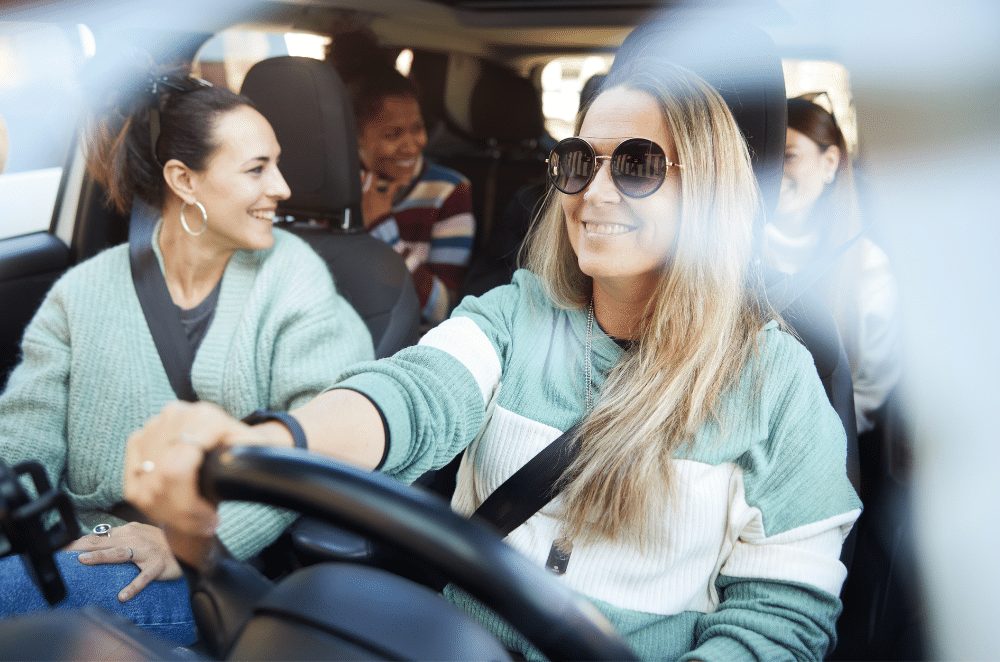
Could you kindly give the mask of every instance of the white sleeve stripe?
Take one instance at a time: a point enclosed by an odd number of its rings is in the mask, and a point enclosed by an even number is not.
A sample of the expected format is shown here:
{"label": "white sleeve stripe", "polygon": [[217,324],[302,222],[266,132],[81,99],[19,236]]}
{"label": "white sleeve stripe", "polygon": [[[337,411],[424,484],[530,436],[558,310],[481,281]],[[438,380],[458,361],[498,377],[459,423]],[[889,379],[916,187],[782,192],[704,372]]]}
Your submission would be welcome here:
{"label": "white sleeve stripe", "polygon": [[861,512],[859,508],[768,537],[763,535],[760,519],[760,511],[754,508],[752,521],[745,527],[732,552],[721,570],[721,574],[732,577],[755,578],[797,582],[818,587],[834,595],[838,595],[846,578],[846,569],[839,559],[843,541]]}
{"label": "white sleeve stripe", "polygon": [[833,516],[829,518],[798,527],[775,535],[764,538],[761,542],[765,544],[783,544],[790,541],[805,539],[830,529],[839,529],[841,533],[841,544],[862,512],[859,508]]}
{"label": "white sleeve stripe", "polygon": [[779,545],[748,544],[739,540],[721,570],[720,575],[731,577],[790,581],[814,586],[838,596],[848,571],[838,558],[842,543],[839,529],[832,529],[807,540]]}
{"label": "white sleeve stripe", "polygon": [[434,347],[448,353],[459,361],[471,372],[480,388],[485,403],[489,402],[495,389],[501,379],[501,364],[493,345],[483,331],[468,317],[453,317],[443,322],[426,333],[419,342],[420,345]]}

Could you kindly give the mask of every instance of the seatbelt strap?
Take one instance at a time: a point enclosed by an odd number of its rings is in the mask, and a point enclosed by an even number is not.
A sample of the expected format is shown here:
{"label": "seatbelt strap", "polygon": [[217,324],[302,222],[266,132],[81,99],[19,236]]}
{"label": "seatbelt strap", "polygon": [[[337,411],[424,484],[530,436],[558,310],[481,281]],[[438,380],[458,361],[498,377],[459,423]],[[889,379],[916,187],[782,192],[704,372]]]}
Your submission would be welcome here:
{"label": "seatbelt strap", "polygon": [[765,294],[766,298],[777,312],[782,312],[806,291],[845,253],[858,241],[868,228],[866,227],[857,234],[812,263],[806,266],[793,274],[788,274],[766,287]]}
{"label": "seatbelt strap", "polygon": [[561,492],[563,487],[559,480],[576,455],[576,447],[573,442],[582,422],[578,422],[543,449],[498,487],[480,506],[473,514],[492,524],[505,537],[522,524]]}
{"label": "seatbelt strap", "polygon": [[157,211],[139,199],[133,199],[129,230],[129,257],[134,287],[163,366],[175,395],[180,399],[192,402],[199,400],[192,386],[190,373],[193,361],[188,340],[180,321],[180,317],[176,306],[173,302],[152,246],[153,232],[158,216]]}

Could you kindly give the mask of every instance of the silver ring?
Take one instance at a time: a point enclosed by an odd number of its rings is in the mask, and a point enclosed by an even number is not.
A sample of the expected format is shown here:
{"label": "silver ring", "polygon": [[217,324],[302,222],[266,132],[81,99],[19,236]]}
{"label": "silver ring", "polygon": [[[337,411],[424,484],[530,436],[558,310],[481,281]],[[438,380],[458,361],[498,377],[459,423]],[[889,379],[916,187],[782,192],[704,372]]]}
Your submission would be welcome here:
{"label": "silver ring", "polygon": [[134,557],[134,552],[132,548],[131,547],[127,547],[128,550],[130,554],[128,561],[132,561]]}
{"label": "silver ring", "polygon": [[110,532],[112,528],[110,524],[102,523],[97,525],[93,529],[93,534],[99,536],[110,537]]}
{"label": "silver ring", "polygon": [[155,465],[153,461],[147,460],[142,463],[141,467],[142,471],[146,473],[152,473],[155,469]]}

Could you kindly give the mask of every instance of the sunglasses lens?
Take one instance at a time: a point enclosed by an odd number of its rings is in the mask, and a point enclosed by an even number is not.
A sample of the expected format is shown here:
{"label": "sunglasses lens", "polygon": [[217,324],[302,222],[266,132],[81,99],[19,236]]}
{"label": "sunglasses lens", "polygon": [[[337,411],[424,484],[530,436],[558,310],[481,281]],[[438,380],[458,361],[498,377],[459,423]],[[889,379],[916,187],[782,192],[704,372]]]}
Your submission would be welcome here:
{"label": "sunglasses lens", "polygon": [[619,189],[626,195],[633,198],[648,196],[657,190],[663,182],[667,171],[667,159],[661,147],[654,142],[644,139],[631,139],[624,142],[616,148],[612,156],[612,176]]}
{"label": "sunglasses lens", "polygon": [[575,138],[568,138],[558,143],[553,149],[550,155],[548,165],[549,176],[554,186],[565,194],[576,194],[583,190],[589,183],[593,175],[595,162],[594,153],[586,141]]}

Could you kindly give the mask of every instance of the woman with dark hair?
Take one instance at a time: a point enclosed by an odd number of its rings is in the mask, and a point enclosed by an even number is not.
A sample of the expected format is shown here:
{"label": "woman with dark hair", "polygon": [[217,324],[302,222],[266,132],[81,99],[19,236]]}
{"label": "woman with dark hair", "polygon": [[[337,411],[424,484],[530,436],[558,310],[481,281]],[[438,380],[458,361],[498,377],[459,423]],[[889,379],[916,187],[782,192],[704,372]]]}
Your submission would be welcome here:
{"label": "woman with dark hair", "polygon": [[[850,156],[844,137],[832,114],[813,101],[803,98],[788,99],[788,123],[783,177],[776,215],[765,227],[765,255],[770,264],[783,273],[794,273],[855,236],[863,229]],[[899,378],[901,367],[898,339],[897,289],[886,254],[867,237],[861,237],[821,280],[818,286],[835,317],[851,367],[858,433],[866,432],[874,426],[873,414],[884,402]]]}
{"label": "woman with dark hair", "polygon": [[[150,249],[155,256],[153,272],[164,283],[190,350],[191,364],[186,367],[195,396],[242,418],[258,409],[286,410],[311,400],[343,368],[374,355],[370,335],[352,307],[336,293],[326,265],[302,240],[271,225],[278,203],[291,194],[277,167],[280,149],[270,125],[246,98],[178,74],[153,78],[144,95],[115,102],[95,116],[86,129],[85,148],[91,175],[105,188],[111,207],[126,215],[135,204],[147,204],[156,214]],[[52,288],[24,334],[21,359],[0,399],[0,456],[10,465],[29,460],[41,461],[52,481],[70,494],[85,535],[57,556],[69,592],[59,609],[97,603],[181,644],[195,640],[185,582],[160,528],[133,519],[124,505],[121,480],[127,436],[176,397],[132,281],[128,244],[110,248],[67,272]],[[232,501],[219,507],[219,534],[232,554],[247,559],[272,542],[294,518],[290,513]],[[46,607],[17,557],[0,560],[0,616]]]}
{"label": "woman with dark hair", "polygon": [[[754,265],[753,237],[761,203],[745,142],[723,99],[704,80],[679,67],[638,58],[611,71],[600,93],[578,118],[577,136],[558,142],[548,158],[551,187],[529,239],[528,268],[517,271],[512,283],[463,300],[452,317],[391,358],[354,367],[336,386],[294,412],[310,449],[409,481],[464,451],[451,506],[470,515],[498,486],[576,422],[575,458],[560,479],[566,489],[507,536],[506,542],[538,563],[562,572],[560,581],[592,600],[644,660],[822,659],[833,639],[846,570],[839,560],[841,546],[861,507],[845,473],[846,445],[843,427],[825,394],[810,353],[785,331],[759,295],[762,279]],[[176,554],[198,566],[210,549],[216,509],[196,492],[193,479],[206,448],[221,444],[293,445],[289,431],[273,421],[250,428],[209,406],[173,404],[130,440],[124,478],[128,499],[157,521],[167,522]],[[511,628],[462,592],[448,588],[445,595],[484,621],[506,646],[534,660],[541,655]]]}
{"label": "woman with dark hair", "polygon": [[370,233],[388,243],[403,256],[414,279],[425,325],[433,325],[445,320],[456,303],[457,293],[469,261],[475,232],[470,182],[458,172],[430,162],[423,157],[427,134],[419,103],[419,94],[414,82],[400,73],[382,55],[375,36],[362,30],[335,35],[327,56],[349,90],[356,121],[362,170],[363,210],[364,222]]}

